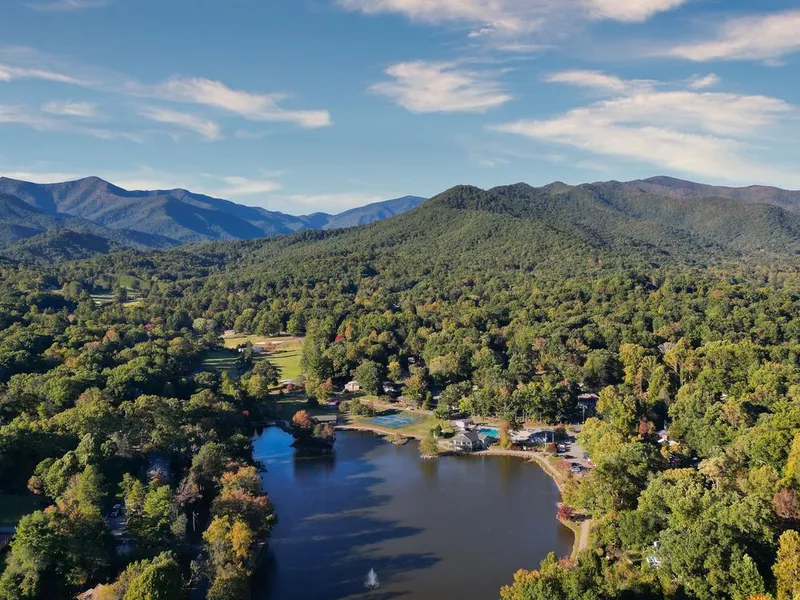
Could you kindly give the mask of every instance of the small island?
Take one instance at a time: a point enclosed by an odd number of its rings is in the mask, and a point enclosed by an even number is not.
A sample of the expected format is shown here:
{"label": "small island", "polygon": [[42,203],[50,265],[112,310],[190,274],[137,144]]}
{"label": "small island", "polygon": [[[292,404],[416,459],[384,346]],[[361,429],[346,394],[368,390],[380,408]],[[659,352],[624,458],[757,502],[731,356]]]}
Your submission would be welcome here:
{"label": "small island", "polygon": [[315,451],[323,453],[328,453],[332,451],[336,438],[336,433],[333,425],[326,423],[319,423],[305,410],[300,410],[293,416],[291,424],[291,432],[295,439],[294,447],[309,451]]}

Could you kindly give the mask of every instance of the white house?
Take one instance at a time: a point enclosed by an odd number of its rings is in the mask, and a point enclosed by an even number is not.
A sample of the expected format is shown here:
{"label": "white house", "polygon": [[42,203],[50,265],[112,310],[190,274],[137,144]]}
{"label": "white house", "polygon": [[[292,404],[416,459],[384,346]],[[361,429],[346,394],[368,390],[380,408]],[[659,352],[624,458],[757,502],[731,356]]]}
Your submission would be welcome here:
{"label": "white house", "polygon": [[477,431],[465,431],[461,433],[458,433],[452,438],[451,443],[456,450],[465,451],[472,451],[480,449],[484,446],[481,441],[480,436]]}
{"label": "white house", "polygon": [[463,419],[459,419],[451,421],[451,425],[455,428],[463,431],[469,429],[474,425],[474,421],[470,418]]}
{"label": "white house", "polygon": [[345,391],[350,392],[357,392],[361,390],[361,387],[358,381],[354,380],[345,384],[345,388],[344,386]]}

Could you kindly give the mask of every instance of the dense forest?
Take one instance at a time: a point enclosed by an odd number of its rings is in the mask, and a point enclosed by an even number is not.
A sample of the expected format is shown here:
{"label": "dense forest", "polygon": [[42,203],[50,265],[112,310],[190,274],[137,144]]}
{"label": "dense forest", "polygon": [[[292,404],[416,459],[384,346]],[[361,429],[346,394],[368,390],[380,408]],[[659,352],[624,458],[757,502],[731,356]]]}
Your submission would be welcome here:
{"label": "dense forest", "polygon": [[[208,598],[247,598],[250,570],[277,517],[261,486],[249,439],[251,418],[261,410],[278,376],[268,361],[242,367],[240,378],[203,372],[198,365],[224,332],[304,335],[303,364],[310,403],[355,376],[366,381],[403,380],[408,401],[433,408],[442,419],[458,413],[563,424],[578,417],[577,395],[596,391],[598,416],[587,421],[580,438],[597,468],[567,485],[564,500],[593,516],[592,544],[574,563],[550,557],[536,570],[519,572],[500,594],[505,600],[694,599],[800,599],[800,218],[778,207],[720,198],[698,200],[660,196],[612,183],[575,187],[559,184],[537,189],[519,185],[487,191],[461,186],[389,221],[351,230],[313,231],[267,240],[206,244],[148,253],[127,251],[54,264],[32,263],[21,254],[0,264],[0,493],[36,492],[45,507],[21,519],[0,582],[0,599],[66,598],[102,582],[109,598],[179,598],[191,587],[208,587]],[[106,513],[121,497],[132,515],[130,551],[122,553]],[[635,566],[627,558],[645,553],[657,556],[659,567]],[[113,301],[99,306],[90,295],[113,293]]]}

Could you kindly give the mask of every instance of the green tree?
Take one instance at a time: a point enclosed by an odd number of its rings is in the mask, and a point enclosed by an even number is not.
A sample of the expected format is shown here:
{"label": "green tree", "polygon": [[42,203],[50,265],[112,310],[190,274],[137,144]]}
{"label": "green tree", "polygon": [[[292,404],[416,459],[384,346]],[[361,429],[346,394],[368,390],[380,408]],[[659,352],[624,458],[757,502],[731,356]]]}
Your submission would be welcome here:
{"label": "green tree", "polygon": [[130,572],[130,578],[127,588],[122,596],[123,600],[179,600],[185,597],[185,586],[179,565],[174,556],[168,553],[162,553],[151,560],[133,564],[128,566],[126,573]]}
{"label": "green tree", "polygon": [[431,433],[424,437],[420,442],[420,452],[423,457],[434,457],[438,456],[439,452],[439,448],[438,443],[435,436]]}
{"label": "green tree", "polygon": [[358,368],[354,374],[364,391],[371,395],[379,395],[382,391],[382,384],[385,378],[385,368],[381,365],[373,361],[364,361]]}
{"label": "green tree", "polygon": [[779,542],[779,548],[776,561],[773,567],[773,572],[776,579],[777,589],[777,600],[795,600],[800,594],[800,533],[793,530],[788,530],[781,535]]}

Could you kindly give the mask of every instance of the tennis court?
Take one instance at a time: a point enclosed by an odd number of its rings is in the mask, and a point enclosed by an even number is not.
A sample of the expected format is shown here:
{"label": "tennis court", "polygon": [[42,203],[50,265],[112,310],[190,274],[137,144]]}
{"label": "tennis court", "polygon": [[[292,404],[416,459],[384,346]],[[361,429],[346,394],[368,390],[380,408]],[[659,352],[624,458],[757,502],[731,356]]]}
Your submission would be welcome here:
{"label": "tennis court", "polygon": [[394,415],[384,415],[375,417],[368,420],[377,426],[393,429],[398,429],[412,425],[420,420],[412,416]]}

